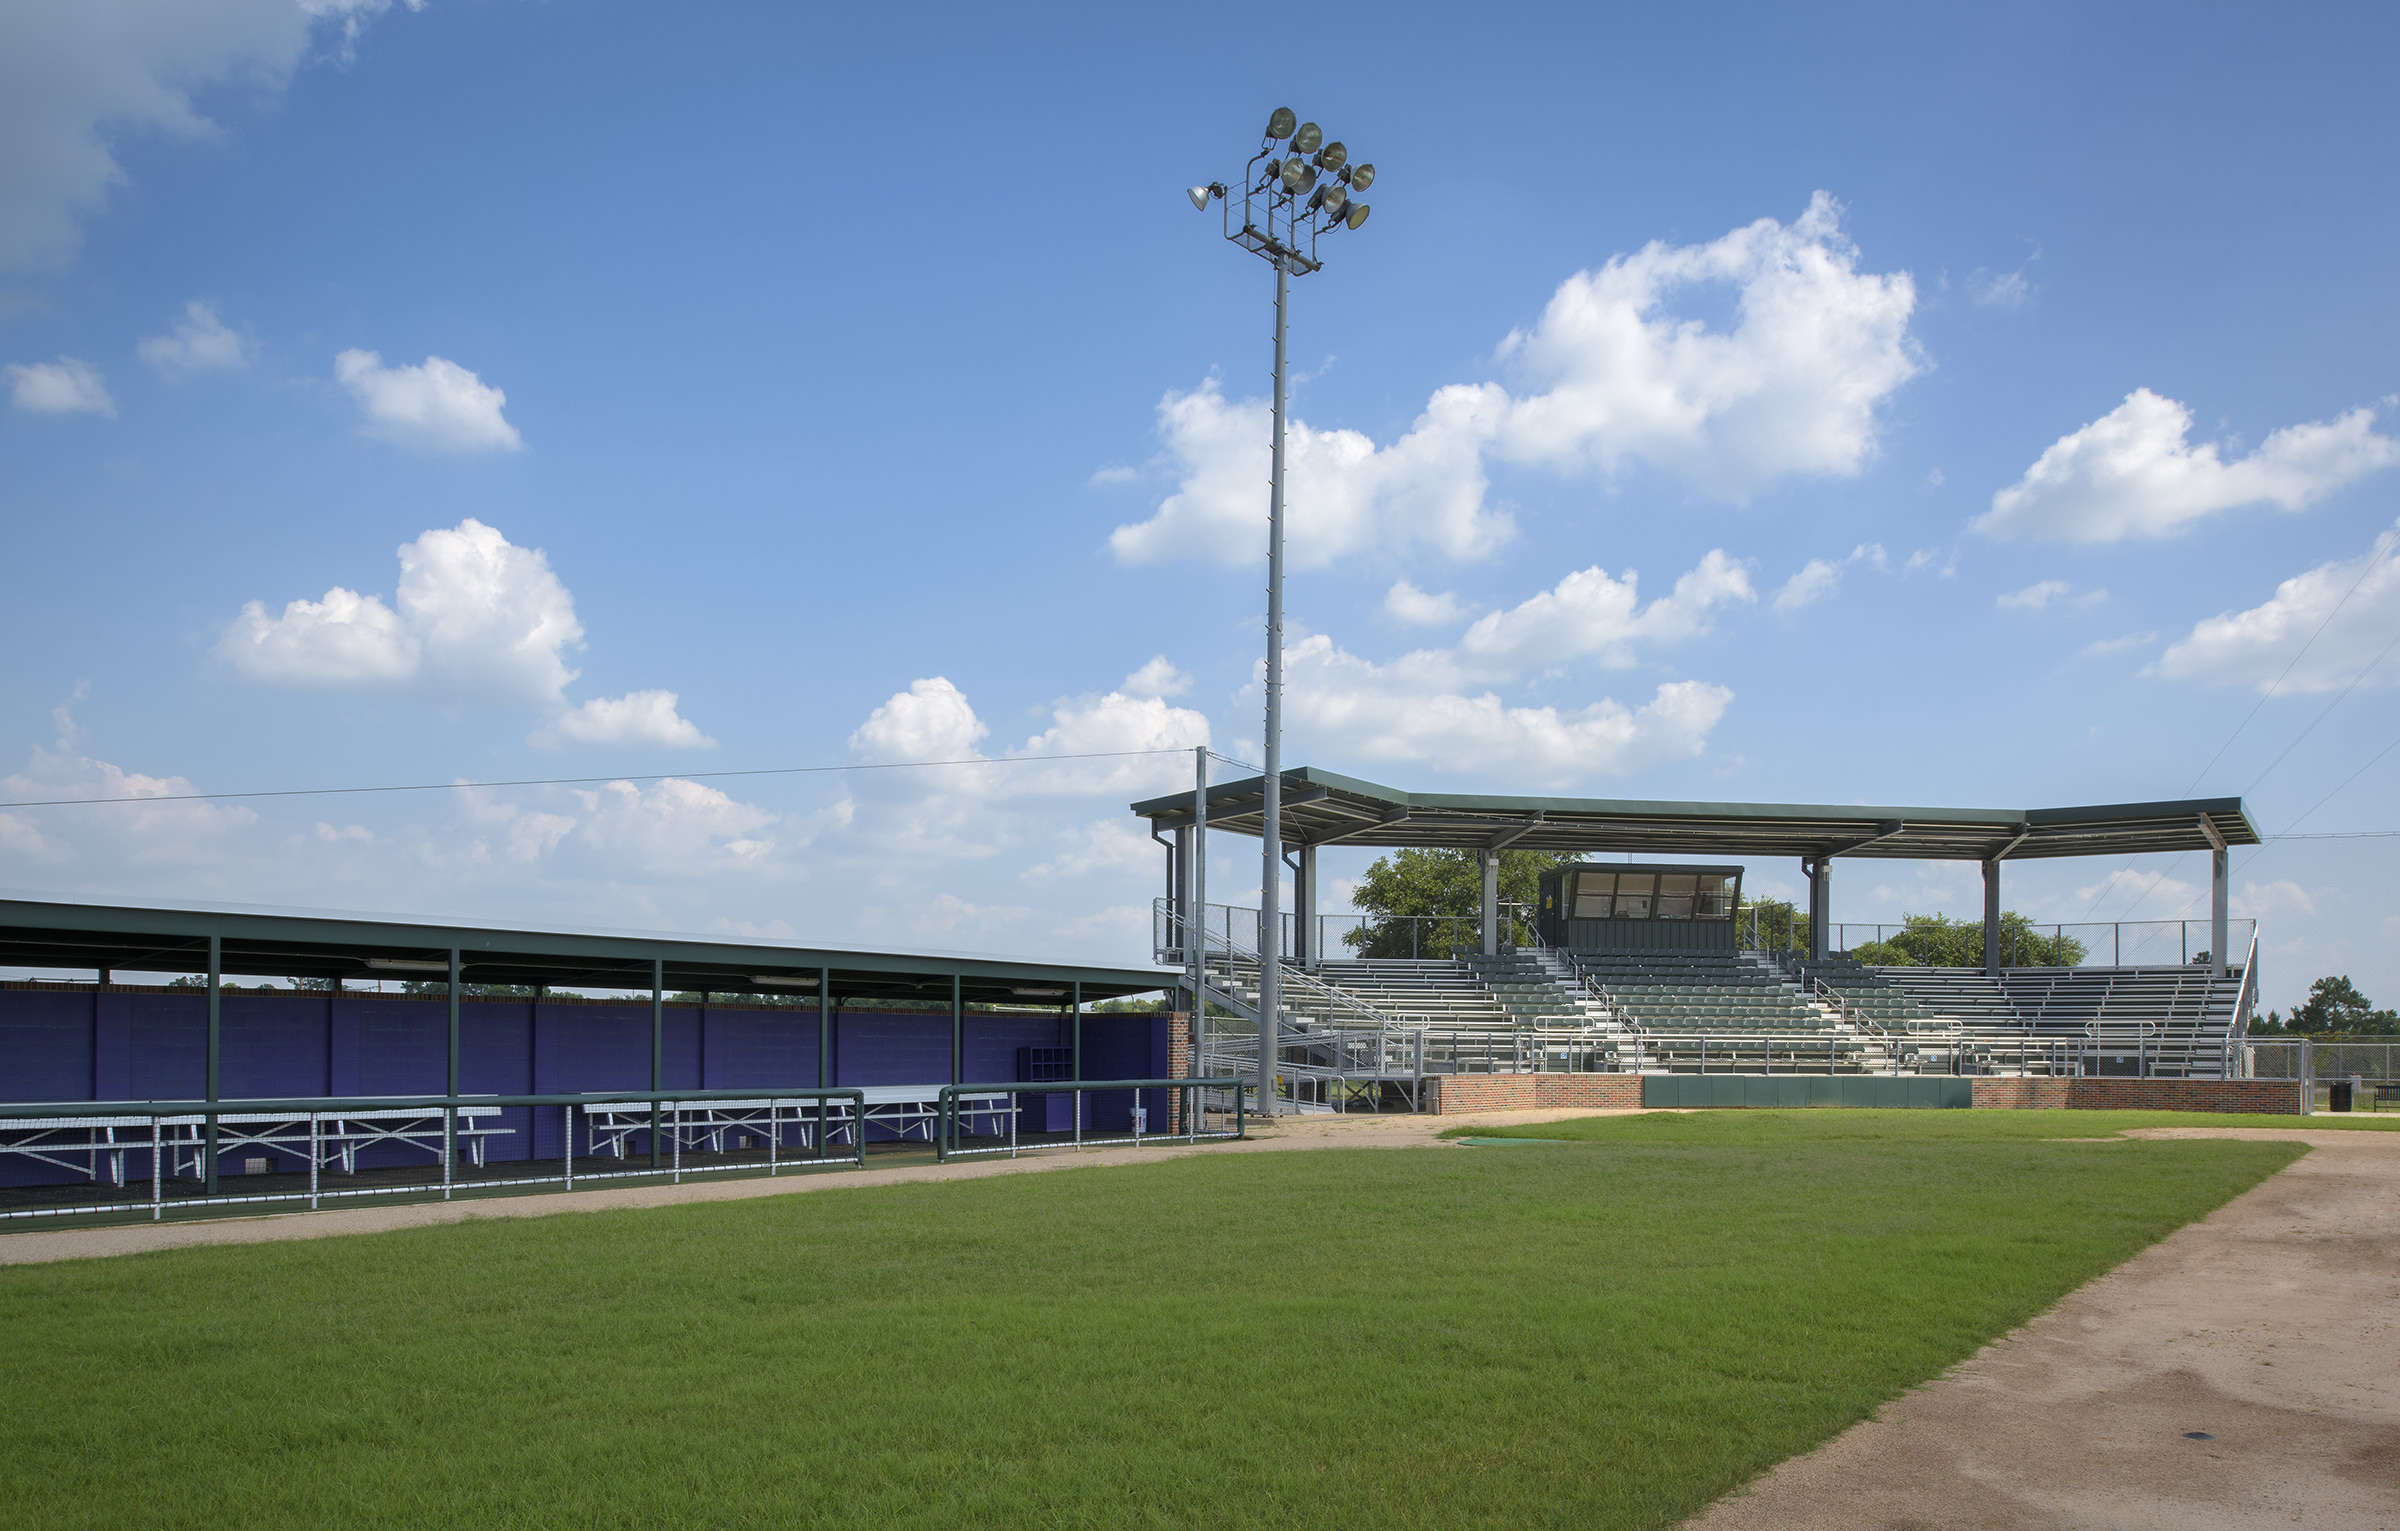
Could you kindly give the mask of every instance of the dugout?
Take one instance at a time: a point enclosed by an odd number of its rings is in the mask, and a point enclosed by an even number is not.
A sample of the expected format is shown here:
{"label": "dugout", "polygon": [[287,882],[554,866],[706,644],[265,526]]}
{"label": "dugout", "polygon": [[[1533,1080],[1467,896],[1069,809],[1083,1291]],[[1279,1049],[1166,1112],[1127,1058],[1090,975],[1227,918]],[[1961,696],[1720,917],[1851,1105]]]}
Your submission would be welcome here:
{"label": "dugout", "polygon": [[[0,966],[60,975],[0,984],[0,1100],[13,1104],[552,1094],[624,1091],[922,1087],[1021,1080],[1026,1054],[1063,1055],[1069,1078],[1091,1080],[1171,1078],[1171,1019],[1165,1004],[1097,1013],[1093,1005],[1162,993],[1157,971],[930,952],[851,950],[658,934],[538,929],[220,908],[109,905],[0,899]],[[557,1158],[565,1129],[558,1111],[502,1108],[474,1147],[496,1163]],[[0,1188],[78,1181],[92,1171],[0,1147]],[[1088,1128],[1120,1129],[1138,1104],[1165,1120],[1167,1091],[1091,1095]],[[360,1169],[423,1163],[422,1149],[392,1141],[360,1148]],[[376,992],[366,982],[412,982],[417,993]],[[636,1131],[632,1153],[656,1148]],[[893,1130],[861,1124],[871,1141]],[[619,990],[597,998],[556,991]]]}

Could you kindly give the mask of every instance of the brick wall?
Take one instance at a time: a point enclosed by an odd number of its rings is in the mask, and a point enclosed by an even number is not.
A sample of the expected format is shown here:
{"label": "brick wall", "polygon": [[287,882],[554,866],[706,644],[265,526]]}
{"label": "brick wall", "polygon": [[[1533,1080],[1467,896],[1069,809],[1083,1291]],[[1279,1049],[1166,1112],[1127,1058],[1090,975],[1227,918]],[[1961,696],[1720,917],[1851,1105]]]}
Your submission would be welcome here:
{"label": "brick wall", "polygon": [[2290,1080],[2201,1080],[2118,1078],[1973,1078],[1973,1105],[1979,1108],[2022,1109],[2104,1109],[2281,1114],[2299,1114],[2298,1086]]}
{"label": "brick wall", "polygon": [[1426,1079],[1428,1110],[1438,1114],[1465,1114],[1524,1109],[1637,1109],[1641,1103],[1641,1077],[1633,1074],[1524,1074],[1470,1074],[1433,1076]]}
{"label": "brick wall", "polygon": [[[1190,1012],[1175,1012],[1169,1018],[1169,1034],[1167,1068],[1163,1077],[1179,1079],[1192,1077],[1194,1017]],[[1183,1131],[1182,1111],[1185,1091],[1168,1091],[1167,1122],[1166,1131],[1171,1134]]]}

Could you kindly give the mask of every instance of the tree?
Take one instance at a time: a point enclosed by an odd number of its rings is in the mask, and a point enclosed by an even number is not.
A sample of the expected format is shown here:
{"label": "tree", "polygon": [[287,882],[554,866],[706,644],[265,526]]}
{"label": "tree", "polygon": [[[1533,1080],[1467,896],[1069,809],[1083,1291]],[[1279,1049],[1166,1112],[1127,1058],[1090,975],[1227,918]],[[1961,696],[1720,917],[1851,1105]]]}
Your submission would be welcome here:
{"label": "tree", "polygon": [[[458,987],[462,998],[494,999],[501,998],[535,999],[538,992],[533,986],[462,981]],[[401,991],[412,996],[447,998],[450,983],[445,979],[404,980]]]}
{"label": "tree", "polygon": [[[1472,949],[1479,943],[1482,875],[1475,852],[1460,850],[1402,849],[1374,861],[1351,896],[1354,907],[1378,919],[1344,934],[1343,941],[1363,957],[1451,956],[1456,948]],[[1499,853],[1499,901],[1531,908],[1538,903],[1541,878],[1548,872],[1577,858],[1564,853],[1504,850]],[[1432,924],[1411,928],[1410,918],[1447,918],[1460,924]]]}
{"label": "tree", "polygon": [[[1902,931],[1886,940],[1865,943],[1851,949],[1850,955],[1864,964],[1880,966],[1980,967],[1984,965],[1984,932],[1981,920],[1951,920],[1944,915],[1905,915]],[[2020,913],[2004,912],[2000,922],[2000,957],[2004,966],[2076,966],[2089,951],[2083,942],[2059,933],[2044,936]]]}
{"label": "tree", "polygon": [[1736,940],[1747,943],[1746,950],[1795,950],[1804,952],[1809,949],[1810,920],[1808,914],[1787,900],[1754,900],[1746,898],[1741,902],[1736,922]]}
{"label": "tree", "polygon": [[2312,984],[2307,1000],[2293,1010],[2286,1023],[2291,1034],[2314,1037],[2368,1036],[2400,1034],[2400,1015],[2389,1009],[2377,1010],[2346,976],[2326,976]]}

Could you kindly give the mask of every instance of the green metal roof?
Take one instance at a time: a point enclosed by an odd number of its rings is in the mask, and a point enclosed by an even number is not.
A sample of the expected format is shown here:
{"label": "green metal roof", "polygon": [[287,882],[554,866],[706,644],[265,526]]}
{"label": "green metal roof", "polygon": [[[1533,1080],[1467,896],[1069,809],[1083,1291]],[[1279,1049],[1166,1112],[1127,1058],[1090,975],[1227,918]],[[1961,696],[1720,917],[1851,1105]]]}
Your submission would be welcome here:
{"label": "green metal roof", "polygon": [[[1052,1002],[1078,982],[1087,1001],[1158,991],[1163,980],[1155,970],[1057,964],[962,954],[849,950],[653,933],[543,930],[493,925],[454,925],[370,915],[298,913],[239,908],[104,905],[0,896],[0,966],[204,973],[209,936],[220,937],[224,974],[302,978],[439,977],[435,972],[370,968],[369,961],[444,962],[453,947],[461,951],[466,982],[647,990],[653,959],[663,960],[669,989],[792,994],[792,987],[757,983],[757,977],[814,977],[829,968],[837,996],[948,999],[952,975],[960,976],[965,999],[979,1003]],[[1019,993],[1028,988],[1062,991],[1060,995]]]}
{"label": "green metal roof", "polygon": [[[1510,848],[1572,853],[1626,852],[1686,856],[1856,857],[1969,860],[2131,855],[2261,843],[2238,798],[2036,809],[1987,809],[1718,803],[1410,793],[1312,768],[1283,772],[1282,839],[1287,846],[1338,844],[1395,848]],[[1209,828],[1256,836],[1262,834],[1264,776],[1212,786],[1208,795]],[[1131,810],[1161,832],[1191,824],[1195,799],[1190,791],[1133,804]]]}

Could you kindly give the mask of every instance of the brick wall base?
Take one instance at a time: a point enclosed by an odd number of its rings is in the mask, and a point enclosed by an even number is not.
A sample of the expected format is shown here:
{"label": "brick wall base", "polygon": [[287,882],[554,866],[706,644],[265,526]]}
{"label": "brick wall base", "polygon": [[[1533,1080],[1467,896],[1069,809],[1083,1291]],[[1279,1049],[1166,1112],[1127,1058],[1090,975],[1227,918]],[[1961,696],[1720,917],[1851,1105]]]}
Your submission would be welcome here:
{"label": "brick wall base", "polygon": [[1525,1109],[1632,1109],[1641,1106],[1641,1076],[1632,1074],[1523,1074],[1468,1074],[1433,1076],[1425,1081],[1427,1110],[1439,1114],[1466,1114]]}
{"label": "brick wall base", "polygon": [[2299,1115],[2298,1087],[2293,1081],[2109,1078],[1976,1078],[1970,1080],[1974,1107],[2006,1109],[2096,1109],[2278,1114]]}

